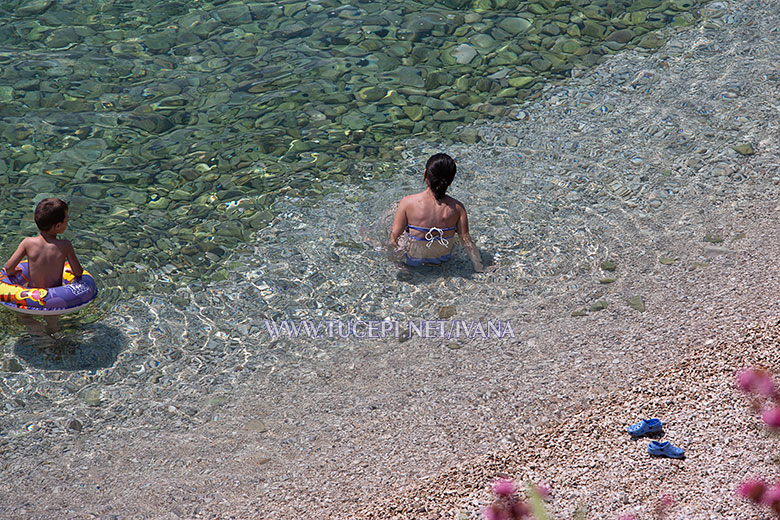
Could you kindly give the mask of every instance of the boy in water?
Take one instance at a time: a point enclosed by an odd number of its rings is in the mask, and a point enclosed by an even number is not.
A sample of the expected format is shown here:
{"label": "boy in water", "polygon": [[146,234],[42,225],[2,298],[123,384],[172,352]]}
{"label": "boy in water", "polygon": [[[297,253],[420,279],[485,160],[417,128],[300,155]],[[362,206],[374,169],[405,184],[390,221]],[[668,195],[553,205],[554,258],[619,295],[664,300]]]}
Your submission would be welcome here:
{"label": "boy in water", "polygon": [[455,177],[456,167],[454,160],[446,154],[438,153],[428,159],[423,176],[428,188],[425,191],[404,197],[399,203],[394,218],[390,239],[391,245],[404,253],[404,260],[408,265],[417,266],[424,264],[438,264],[449,260],[454,246],[453,235],[458,234],[470,258],[476,272],[484,272],[479,251],[470,237],[468,219],[464,205],[455,199],[446,195],[446,191]]}
{"label": "boy in water", "polygon": [[[50,288],[62,285],[62,277],[65,260],[69,262],[72,274],[78,278],[82,275],[83,271],[70,241],[57,238],[57,235],[64,232],[68,225],[68,205],[62,200],[55,198],[48,198],[40,201],[35,209],[34,218],[40,232],[38,236],[23,239],[4,267],[6,273],[10,275],[14,274],[20,261],[26,256],[28,260],[29,274],[29,288]],[[43,317],[47,324],[47,332],[54,332],[58,331],[57,322],[58,317],[48,315]],[[19,315],[20,320],[32,328],[41,326],[29,316]]]}

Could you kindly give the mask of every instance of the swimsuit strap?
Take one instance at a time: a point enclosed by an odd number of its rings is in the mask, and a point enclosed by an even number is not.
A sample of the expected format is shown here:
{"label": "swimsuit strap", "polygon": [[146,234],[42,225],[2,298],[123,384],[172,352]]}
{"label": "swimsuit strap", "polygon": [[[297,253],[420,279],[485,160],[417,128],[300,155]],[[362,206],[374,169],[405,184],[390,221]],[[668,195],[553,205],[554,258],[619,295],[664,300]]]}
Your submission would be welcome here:
{"label": "swimsuit strap", "polygon": [[[425,228],[407,224],[407,228],[413,229],[418,231],[427,232],[433,229],[440,229],[438,228]],[[456,230],[457,229],[454,225],[453,227],[441,228],[441,232],[442,231]]]}
{"label": "swimsuit strap", "polygon": [[[424,239],[412,236],[412,238],[419,240],[426,240],[427,242],[426,247],[430,248],[434,241],[438,241],[444,248],[448,247],[448,240],[442,236],[445,230],[446,231],[457,229],[455,227],[443,228],[432,227],[427,229],[416,226],[409,225],[406,227],[413,229],[427,232]],[[438,236],[433,234],[438,232]]]}

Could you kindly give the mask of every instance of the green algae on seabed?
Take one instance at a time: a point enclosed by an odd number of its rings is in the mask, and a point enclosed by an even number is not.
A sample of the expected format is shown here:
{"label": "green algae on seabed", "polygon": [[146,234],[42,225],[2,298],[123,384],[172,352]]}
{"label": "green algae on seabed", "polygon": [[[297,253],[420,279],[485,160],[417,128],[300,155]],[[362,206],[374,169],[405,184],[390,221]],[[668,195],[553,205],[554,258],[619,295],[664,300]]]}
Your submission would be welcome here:
{"label": "green algae on seabed", "polygon": [[72,203],[71,235],[87,267],[101,279],[111,298],[147,291],[152,280],[157,293],[201,279],[225,278],[223,259],[271,221],[276,196],[303,196],[316,199],[343,183],[369,183],[396,170],[399,142],[412,135],[476,142],[480,135],[459,128],[475,121],[507,115],[510,107],[539,92],[546,81],[566,76],[572,69],[593,66],[605,56],[627,48],[656,49],[662,42],[653,31],[669,24],[684,25],[693,22],[697,3],[677,0],[593,1],[444,0],[343,5],[335,0],[316,2],[202,2],[195,8],[181,3],[61,1],[35,0],[8,7],[0,39],[0,190],[4,203],[0,219],[7,232],[0,251],[6,257],[18,239],[35,231],[28,217],[39,193],[58,194]]}

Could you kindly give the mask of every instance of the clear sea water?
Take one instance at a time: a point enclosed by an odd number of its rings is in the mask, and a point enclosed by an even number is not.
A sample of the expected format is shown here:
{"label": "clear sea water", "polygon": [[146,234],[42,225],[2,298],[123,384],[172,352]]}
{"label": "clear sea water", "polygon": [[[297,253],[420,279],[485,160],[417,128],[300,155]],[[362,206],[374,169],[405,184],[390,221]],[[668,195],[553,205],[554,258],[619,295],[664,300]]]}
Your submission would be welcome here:
{"label": "clear sea water", "polygon": [[[629,48],[648,53],[663,43],[655,30],[696,22],[700,4],[686,0],[519,1],[511,0],[251,2],[35,1],[0,2],[0,185],[2,238],[0,252],[5,260],[22,237],[35,233],[31,209],[43,196],[61,196],[71,204],[70,238],[85,266],[99,279],[101,298],[86,312],[63,319],[64,331],[52,339],[31,338],[8,311],[0,313],[4,354],[0,391],[7,405],[0,429],[13,438],[44,429],[86,405],[101,410],[102,421],[128,421],[146,398],[199,399],[203,392],[235,392],[259,368],[272,366],[277,356],[300,356],[315,363],[316,347],[297,354],[295,341],[274,342],[263,333],[264,319],[400,320],[435,317],[440,305],[474,310],[509,299],[544,299],[592,264],[613,254],[602,238],[613,228],[648,233],[641,212],[620,220],[601,211],[606,202],[635,208],[638,200],[662,200],[685,183],[660,171],[640,174],[577,171],[577,139],[517,133],[513,141],[497,141],[502,123],[532,117],[523,107],[553,85],[565,95],[568,79]],[[504,268],[491,275],[474,276],[463,253],[443,268],[405,271],[389,260],[383,249],[391,202],[421,187],[421,167],[428,154],[450,149],[461,167],[452,192],[468,203],[474,233],[487,261]],[[499,166],[490,162],[495,150],[514,147]],[[582,107],[598,96],[582,87],[576,94]],[[653,158],[623,155],[641,170]],[[525,168],[541,158],[550,162],[550,171]],[[608,114],[609,102],[593,108]]]}

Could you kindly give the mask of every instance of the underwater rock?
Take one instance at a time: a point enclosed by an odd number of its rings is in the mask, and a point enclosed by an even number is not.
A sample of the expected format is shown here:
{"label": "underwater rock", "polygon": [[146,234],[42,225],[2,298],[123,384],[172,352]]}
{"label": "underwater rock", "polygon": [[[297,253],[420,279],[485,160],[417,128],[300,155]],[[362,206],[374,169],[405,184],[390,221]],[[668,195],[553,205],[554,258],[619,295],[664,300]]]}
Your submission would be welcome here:
{"label": "underwater rock", "polygon": [[10,103],[14,98],[14,91],[13,87],[9,86],[0,86],[0,103]]}
{"label": "underwater rock", "polygon": [[595,39],[601,40],[604,36],[606,30],[604,26],[593,21],[587,20],[581,30],[583,35]]}
{"label": "underwater rock", "polygon": [[54,3],[53,0],[29,0],[15,10],[15,14],[18,16],[23,17],[42,14]]}
{"label": "underwater rock", "polygon": [[662,47],[666,42],[657,35],[658,34],[653,33],[649,33],[642,37],[638,44],[639,47],[650,50],[654,50]]}
{"label": "underwater rock", "polygon": [[378,87],[365,87],[357,92],[356,97],[363,101],[370,102],[374,102],[384,98],[387,92],[384,88]]}
{"label": "underwater rock", "polygon": [[632,297],[628,299],[628,306],[640,312],[645,312],[645,304],[642,296],[638,295]]}
{"label": "underwater rock", "polygon": [[125,123],[129,126],[144,130],[150,133],[157,134],[165,132],[173,128],[173,123],[165,117],[159,114],[149,113],[141,113],[137,114],[130,114],[124,118]]}
{"label": "underwater rock", "polygon": [[737,152],[742,155],[752,155],[756,153],[751,143],[744,143],[739,145],[734,146],[733,149]]}
{"label": "underwater rock", "polygon": [[218,9],[215,14],[217,15],[218,19],[231,24],[246,23],[250,22],[252,18],[251,12],[247,6],[243,4],[238,4]]}
{"label": "underwater rock", "polygon": [[448,319],[456,315],[456,307],[449,305],[447,306],[441,306],[438,311],[438,317],[441,319]]}
{"label": "underwater rock", "polygon": [[617,30],[613,32],[607,37],[607,41],[612,41],[622,43],[627,43],[633,39],[635,35],[630,29],[623,29],[621,30]]}
{"label": "underwater rock", "polygon": [[101,395],[102,393],[100,389],[95,387],[91,387],[83,390],[80,395],[81,399],[89,406],[96,407],[101,405],[102,403]]}
{"label": "underwater rock", "polygon": [[65,27],[54,31],[43,41],[49,48],[62,48],[74,43],[81,41],[81,38],[73,27]]}
{"label": "underwater rock", "polygon": [[469,130],[463,130],[457,134],[460,141],[467,144],[473,144],[479,141],[480,137],[477,131],[473,130],[467,131]]}
{"label": "underwater rock", "polygon": [[611,261],[607,260],[600,262],[600,267],[602,270],[609,271],[615,271],[617,267],[617,264]]}
{"label": "underwater rock", "polygon": [[486,34],[478,34],[471,38],[471,43],[477,47],[484,50],[489,50],[496,46],[496,40],[490,36]]}
{"label": "underwater rock", "polygon": [[456,60],[458,64],[465,65],[470,63],[478,53],[473,47],[464,43],[459,45],[453,50],[451,54]]}
{"label": "underwater rock", "polygon": [[2,370],[7,372],[16,373],[20,372],[24,369],[17,359],[13,357],[3,359],[2,364]]}
{"label": "underwater rock", "polygon": [[502,19],[498,24],[499,27],[504,30],[513,35],[516,35],[526,31],[532,26],[532,23],[528,20],[524,18],[514,17],[508,17]]}
{"label": "underwater rock", "polygon": [[248,431],[256,433],[263,433],[268,432],[268,428],[262,420],[258,419],[252,419],[246,423],[245,427]]}
{"label": "underwater rock", "polygon": [[419,88],[423,87],[426,84],[421,75],[420,69],[404,66],[397,68],[391,75],[401,84],[407,86]]}

